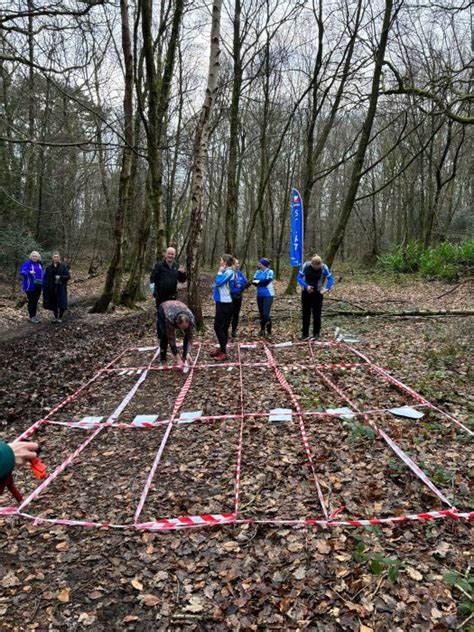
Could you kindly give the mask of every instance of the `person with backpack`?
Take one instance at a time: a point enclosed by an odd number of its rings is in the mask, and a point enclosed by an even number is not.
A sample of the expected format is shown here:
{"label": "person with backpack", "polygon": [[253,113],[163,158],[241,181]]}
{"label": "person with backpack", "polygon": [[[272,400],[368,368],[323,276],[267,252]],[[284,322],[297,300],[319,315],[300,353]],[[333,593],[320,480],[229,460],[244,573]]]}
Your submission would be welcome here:
{"label": "person with backpack", "polygon": [[211,356],[218,361],[223,361],[227,359],[227,352],[228,332],[232,318],[233,308],[231,292],[231,286],[235,279],[235,272],[233,268],[234,260],[233,256],[229,254],[224,254],[220,261],[218,272],[215,278],[214,292],[213,296],[216,306],[214,325],[214,330],[218,339],[219,345],[219,349],[211,352]]}
{"label": "person with backpack", "polygon": [[46,268],[43,281],[43,305],[46,310],[50,310],[54,313],[53,323],[57,324],[61,324],[64,313],[67,309],[68,304],[67,291],[67,284],[70,279],[70,273],[69,268],[65,263],[61,262],[60,254],[56,251],[52,256],[52,263]]}
{"label": "person with backpack", "polygon": [[237,331],[242,303],[243,292],[247,289],[248,285],[247,280],[245,276],[240,269],[240,260],[234,259],[234,266],[235,277],[231,284],[232,309],[231,330],[232,339],[237,337]]}
{"label": "person with backpack", "polygon": [[22,287],[22,291],[26,293],[28,310],[30,322],[37,324],[41,322],[37,315],[37,307],[42,290],[43,278],[43,268],[41,262],[41,257],[40,253],[36,251],[32,251],[29,256],[29,259],[23,263],[20,270],[20,274],[23,278]]}
{"label": "person with backpack", "polygon": [[252,283],[257,289],[257,302],[260,319],[260,336],[264,337],[266,335],[271,336],[272,330],[271,310],[275,294],[273,283],[274,275],[273,271],[269,268],[271,261],[264,257],[259,260],[259,269],[255,272]]}
{"label": "person with backpack", "polygon": [[311,260],[304,263],[297,276],[297,281],[303,288],[301,293],[302,309],[302,332],[299,340],[308,340],[311,315],[313,315],[313,339],[319,339],[321,326],[321,314],[324,294],[330,291],[334,283],[334,279],[327,265],[323,263],[320,255],[314,255]]}

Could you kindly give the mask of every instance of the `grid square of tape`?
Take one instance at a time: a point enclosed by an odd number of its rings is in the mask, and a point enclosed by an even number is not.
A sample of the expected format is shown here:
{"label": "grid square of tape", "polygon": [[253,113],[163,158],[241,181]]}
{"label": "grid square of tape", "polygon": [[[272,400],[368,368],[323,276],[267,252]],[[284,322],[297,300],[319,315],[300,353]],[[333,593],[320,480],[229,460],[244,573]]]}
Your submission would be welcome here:
{"label": "grid square of tape", "polygon": [[[1,513],[18,513],[34,520],[91,526],[162,530],[239,522],[338,525],[364,524],[464,516],[450,503],[449,485],[434,482],[408,453],[419,429],[417,421],[395,418],[388,410],[394,406],[415,406],[443,429],[456,422],[458,432],[470,431],[394,378],[349,345],[338,342],[265,344],[261,342],[232,344],[227,363],[210,363],[203,359],[209,349],[199,348],[189,372],[159,365],[159,349],[152,347],[124,351],[84,386],[58,406],[40,424],[64,448],[50,468],[51,474],[39,487],[26,489],[26,497],[15,512],[8,506]],[[446,454],[461,455],[452,465],[459,470],[463,456],[457,445],[439,447],[435,435],[429,446],[430,469],[446,464]],[[87,411],[95,421],[82,424],[73,418],[91,402],[100,408]],[[153,420],[134,425],[133,420],[140,417]],[[34,435],[35,426],[21,437]],[[52,518],[52,505],[59,513]],[[427,497],[432,505],[425,507]]]}

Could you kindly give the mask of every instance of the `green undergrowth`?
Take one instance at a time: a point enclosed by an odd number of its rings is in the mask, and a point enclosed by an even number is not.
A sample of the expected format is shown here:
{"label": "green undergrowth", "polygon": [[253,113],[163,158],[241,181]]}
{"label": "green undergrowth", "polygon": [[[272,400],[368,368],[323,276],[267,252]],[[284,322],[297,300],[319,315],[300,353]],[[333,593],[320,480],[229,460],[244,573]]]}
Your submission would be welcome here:
{"label": "green undergrowth", "polygon": [[404,245],[395,246],[386,254],[378,257],[378,268],[383,271],[397,273],[418,273],[425,278],[452,281],[457,279],[463,274],[471,274],[474,268],[474,238],[461,244],[454,244],[450,242],[444,242],[434,247],[426,248],[419,241],[411,241]]}

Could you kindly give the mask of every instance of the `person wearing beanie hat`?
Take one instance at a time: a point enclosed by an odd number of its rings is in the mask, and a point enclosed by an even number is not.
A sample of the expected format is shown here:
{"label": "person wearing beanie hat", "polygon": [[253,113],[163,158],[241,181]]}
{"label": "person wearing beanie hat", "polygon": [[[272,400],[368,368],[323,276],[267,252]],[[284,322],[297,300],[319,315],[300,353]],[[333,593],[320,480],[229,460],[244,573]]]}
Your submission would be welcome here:
{"label": "person wearing beanie hat", "polygon": [[323,295],[330,291],[334,283],[334,279],[327,265],[323,263],[320,256],[314,255],[310,261],[305,262],[297,276],[297,281],[302,287],[301,300],[302,298],[302,333],[299,340],[309,340],[309,328],[312,312],[313,318],[313,338],[317,340],[320,336]]}
{"label": "person wearing beanie hat", "polygon": [[260,335],[263,336],[267,335],[271,336],[272,330],[271,309],[275,293],[272,281],[274,277],[274,273],[269,267],[271,262],[268,258],[262,257],[259,261],[259,269],[255,272],[252,283],[257,289],[257,302],[260,318],[260,324],[261,328]]}

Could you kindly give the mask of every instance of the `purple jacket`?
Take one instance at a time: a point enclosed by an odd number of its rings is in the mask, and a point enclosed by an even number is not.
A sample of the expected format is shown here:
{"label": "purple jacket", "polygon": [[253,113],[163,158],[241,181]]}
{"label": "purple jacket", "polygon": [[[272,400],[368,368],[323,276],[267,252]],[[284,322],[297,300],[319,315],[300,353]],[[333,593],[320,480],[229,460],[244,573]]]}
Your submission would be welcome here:
{"label": "purple jacket", "polygon": [[[22,291],[27,292],[33,291],[37,287],[41,287],[43,279],[43,270],[42,266],[40,262],[34,262],[29,259],[25,262],[23,264],[20,270],[20,274],[23,278]],[[35,284],[35,280],[41,283]]]}

